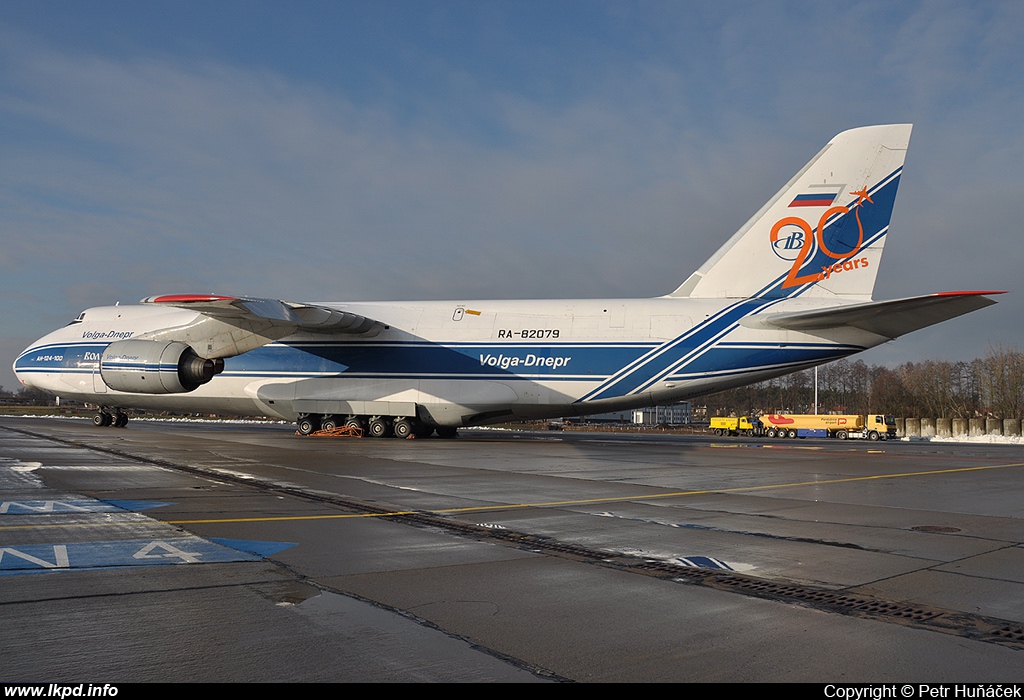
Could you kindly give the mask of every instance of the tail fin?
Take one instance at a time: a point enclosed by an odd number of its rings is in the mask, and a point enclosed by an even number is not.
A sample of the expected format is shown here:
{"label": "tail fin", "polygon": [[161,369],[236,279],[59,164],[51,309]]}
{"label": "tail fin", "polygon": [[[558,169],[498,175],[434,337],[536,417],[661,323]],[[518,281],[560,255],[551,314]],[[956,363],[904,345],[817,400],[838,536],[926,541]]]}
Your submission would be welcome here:
{"label": "tail fin", "polygon": [[873,289],[912,128],[911,124],[861,127],[843,132],[834,138],[706,262],[669,297],[716,298],[780,298],[798,295],[870,299]]}

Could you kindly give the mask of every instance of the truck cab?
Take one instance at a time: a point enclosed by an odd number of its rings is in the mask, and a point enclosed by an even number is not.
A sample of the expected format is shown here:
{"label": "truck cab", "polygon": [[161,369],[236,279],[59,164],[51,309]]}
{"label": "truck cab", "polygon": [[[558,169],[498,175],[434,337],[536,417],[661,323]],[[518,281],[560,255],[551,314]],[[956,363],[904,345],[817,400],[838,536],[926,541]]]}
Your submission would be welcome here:
{"label": "truck cab", "polygon": [[876,432],[884,439],[897,439],[897,432],[895,418],[889,415],[875,414],[871,414],[867,416],[867,421],[865,427],[865,431],[869,433]]}

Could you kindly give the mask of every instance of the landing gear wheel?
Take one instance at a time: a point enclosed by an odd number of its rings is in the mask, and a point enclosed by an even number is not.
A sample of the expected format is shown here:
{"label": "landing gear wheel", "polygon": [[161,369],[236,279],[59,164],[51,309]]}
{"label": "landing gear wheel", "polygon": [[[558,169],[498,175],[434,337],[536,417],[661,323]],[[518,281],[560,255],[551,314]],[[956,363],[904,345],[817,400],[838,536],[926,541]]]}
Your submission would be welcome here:
{"label": "landing gear wheel", "polygon": [[317,430],[317,421],[312,417],[301,417],[297,422],[297,426],[298,432],[302,435],[308,435]]}
{"label": "landing gear wheel", "polygon": [[126,427],[129,421],[129,417],[126,413],[118,412],[113,420],[113,426],[118,428],[122,428]]}
{"label": "landing gear wheel", "polygon": [[337,419],[333,416],[326,416],[321,423],[321,430],[328,431],[332,431],[336,429],[338,425]]}
{"label": "landing gear wheel", "polygon": [[401,439],[406,439],[413,434],[414,430],[412,422],[407,418],[400,418],[394,422],[393,426],[394,436]]}
{"label": "landing gear wheel", "polygon": [[113,421],[113,417],[108,413],[102,411],[93,416],[93,424],[98,427],[106,427],[111,425]]}
{"label": "landing gear wheel", "polygon": [[366,421],[362,419],[357,417],[351,417],[346,420],[345,425],[346,427],[358,429],[363,432],[367,432],[367,426]]}
{"label": "landing gear wheel", "polygon": [[388,436],[391,432],[391,426],[386,418],[380,417],[372,417],[368,424],[368,432],[371,437],[379,438]]}

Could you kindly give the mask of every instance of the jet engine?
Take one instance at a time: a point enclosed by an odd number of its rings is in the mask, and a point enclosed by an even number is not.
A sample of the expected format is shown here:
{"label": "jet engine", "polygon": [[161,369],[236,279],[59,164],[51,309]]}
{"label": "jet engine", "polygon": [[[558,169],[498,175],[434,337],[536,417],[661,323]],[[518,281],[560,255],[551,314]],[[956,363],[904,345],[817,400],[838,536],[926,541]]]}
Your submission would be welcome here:
{"label": "jet engine", "polygon": [[158,394],[189,392],[208,382],[225,368],[223,359],[208,359],[199,357],[191,347],[183,343],[145,340],[125,340],[112,343],[103,351],[100,361],[100,373],[107,386],[118,391],[135,393]]}

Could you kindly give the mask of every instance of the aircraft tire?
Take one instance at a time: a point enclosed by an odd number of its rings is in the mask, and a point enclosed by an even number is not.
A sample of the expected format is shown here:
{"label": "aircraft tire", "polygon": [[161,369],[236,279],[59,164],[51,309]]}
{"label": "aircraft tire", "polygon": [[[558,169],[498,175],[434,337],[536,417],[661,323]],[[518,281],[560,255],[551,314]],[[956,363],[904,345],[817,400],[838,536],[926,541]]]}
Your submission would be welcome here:
{"label": "aircraft tire", "polygon": [[338,420],[333,416],[325,416],[321,422],[321,430],[329,431],[333,430],[338,427]]}
{"label": "aircraft tire", "polygon": [[357,428],[365,433],[367,430],[367,425],[365,420],[358,417],[350,417],[345,421],[345,426],[351,428]]}
{"label": "aircraft tire", "polygon": [[369,420],[367,431],[369,435],[376,438],[387,437],[391,432],[391,427],[387,419],[383,417],[374,417]]}
{"label": "aircraft tire", "polygon": [[394,422],[393,426],[394,436],[400,439],[406,439],[415,432],[412,422],[407,418],[400,418]]}
{"label": "aircraft tire", "polygon": [[422,431],[422,427],[417,419],[403,418],[394,422],[392,429],[396,438],[406,439],[413,435],[419,438]]}
{"label": "aircraft tire", "polygon": [[129,417],[126,413],[118,412],[113,420],[113,426],[118,428],[122,428],[126,427],[129,421]]}
{"label": "aircraft tire", "polygon": [[298,432],[302,435],[309,435],[317,429],[317,423],[313,417],[302,417],[297,422],[297,426]]}
{"label": "aircraft tire", "polygon": [[112,416],[108,413],[101,411],[94,415],[93,420],[94,425],[98,427],[106,427],[112,424]]}

